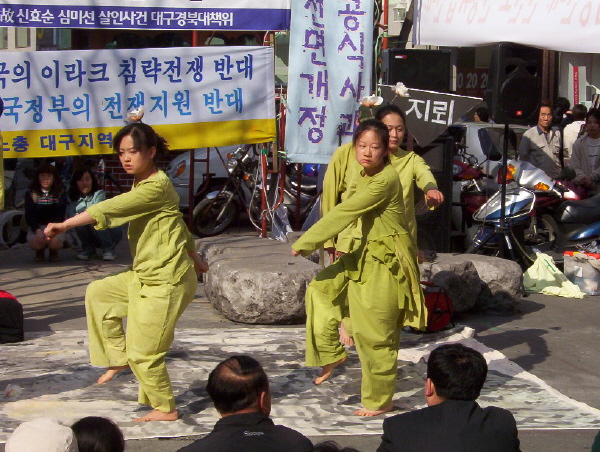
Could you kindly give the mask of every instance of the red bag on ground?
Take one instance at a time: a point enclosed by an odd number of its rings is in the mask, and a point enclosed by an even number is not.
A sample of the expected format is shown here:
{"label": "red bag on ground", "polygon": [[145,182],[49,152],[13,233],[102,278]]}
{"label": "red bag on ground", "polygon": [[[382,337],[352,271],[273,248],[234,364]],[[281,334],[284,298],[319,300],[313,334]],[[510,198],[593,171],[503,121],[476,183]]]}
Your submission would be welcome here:
{"label": "red bag on ground", "polygon": [[23,310],[22,306],[15,297],[11,294],[0,289],[0,344],[5,343],[10,343],[19,342],[24,340],[24,333]]}
{"label": "red bag on ground", "polygon": [[421,284],[425,286],[424,292],[425,298],[425,303],[428,313],[426,331],[429,332],[437,332],[445,328],[450,324],[454,327],[453,316],[454,310],[452,301],[443,288],[440,287],[430,282],[422,282]]}

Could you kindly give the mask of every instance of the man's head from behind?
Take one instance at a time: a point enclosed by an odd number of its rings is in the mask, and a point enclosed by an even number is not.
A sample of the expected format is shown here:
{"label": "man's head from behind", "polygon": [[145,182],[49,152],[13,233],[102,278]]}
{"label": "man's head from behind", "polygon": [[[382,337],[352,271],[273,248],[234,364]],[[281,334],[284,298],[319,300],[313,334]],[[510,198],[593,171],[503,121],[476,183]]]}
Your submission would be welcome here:
{"label": "man's head from behind", "polygon": [[243,355],[234,355],[218,364],[209,376],[206,388],[218,412],[223,416],[243,412],[262,412],[268,416],[270,410],[270,395],[268,379],[266,373],[258,362],[249,356]]}
{"label": "man's head from behind", "polygon": [[432,384],[434,388],[433,392],[437,399],[430,403],[428,398],[428,404],[434,404],[447,399],[473,401],[477,399],[486,379],[488,367],[484,358],[480,352],[460,344],[446,344],[436,348],[431,353],[427,365],[426,397],[428,397],[427,390],[428,384]]}

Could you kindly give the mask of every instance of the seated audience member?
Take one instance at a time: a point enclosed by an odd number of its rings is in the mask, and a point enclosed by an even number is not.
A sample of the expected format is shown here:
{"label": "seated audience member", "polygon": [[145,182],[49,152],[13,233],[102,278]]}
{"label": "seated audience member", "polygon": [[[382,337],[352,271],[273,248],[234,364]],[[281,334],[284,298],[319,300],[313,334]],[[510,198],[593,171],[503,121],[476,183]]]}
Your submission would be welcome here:
{"label": "seated audience member", "polygon": [[575,170],[576,175],[572,182],[589,189],[589,194],[597,193],[597,186],[600,179],[600,110],[593,108],[588,111],[585,124],[586,133],[574,143],[570,163],[570,167]]}
{"label": "seated audience member", "polygon": [[44,229],[48,223],[60,222],[64,221],[67,205],[67,197],[59,174],[55,167],[47,162],[38,167],[29,189],[25,194],[25,218],[28,226],[27,241],[31,249],[35,251],[35,262],[43,262],[45,258],[45,248],[49,249],[48,261],[58,261],[58,250],[63,248],[64,237],[62,233],[48,240],[44,233]]}
{"label": "seated audience member", "polygon": [[538,122],[536,126],[527,130],[523,135],[519,144],[518,151],[518,159],[522,161],[528,161],[545,172],[550,178],[557,179],[560,177],[562,168],[560,160],[561,138],[561,133],[559,129],[552,126],[553,116],[550,104],[543,101],[539,110]]}
{"label": "seated audience member", "polygon": [[573,122],[565,126],[563,130],[563,141],[564,155],[565,159],[564,163],[565,167],[569,164],[569,160],[572,153],[572,148],[575,141],[579,138],[582,127],[585,123],[587,112],[587,106],[580,104],[576,104],[573,108],[572,112]]}
{"label": "seated audience member", "polygon": [[236,452],[240,451],[249,452],[311,452],[313,447],[310,440],[295,430],[274,423],[269,417],[271,406],[271,395],[267,376],[260,364],[251,357],[243,355],[235,355],[223,361],[210,373],[206,388],[209,395],[221,417],[210,434],[179,450],[179,452]]}
{"label": "seated audience member", "polygon": [[74,423],[71,427],[76,437],[79,452],[124,452],[125,448],[125,442],[123,434],[117,424],[107,418],[93,416],[89,416],[81,419]]}
{"label": "seated audience member", "polygon": [[359,452],[358,450],[353,448],[347,447],[342,447],[334,441],[325,441],[315,445],[312,450],[314,452]]}
{"label": "seated audience member", "polygon": [[5,445],[5,452],[78,452],[77,442],[74,433],[70,427],[61,424],[55,420],[47,418],[39,418],[32,421],[24,422],[16,428],[8,438]]}
{"label": "seated audience member", "polygon": [[[71,179],[68,193],[69,203],[67,209],[67,217],[70,218],[84,211],[91,206],[96,204],[106,199],[106,193],[100,187],[91,169],[87,168],[83,168],[74,172]],[[81,251],[77,256],[78,259],[87,261],[96,254],[96,248],[102,248],[102,260],[111,261],[116,259],[115,248],[123,236],[120,228],[108,228],[101,230],[96,230],[93,225],[89,224],[73,228],[81,244]]]}
{"label": "seated audience member", "polygon": [[377,452],[403,452],[518,452],[520,444],[516,425],[513,415],[507,410],[495,407],[481,408],[475,401],[479,396],[487,375],[487,364],[483,356],[477,351],[459,344],[446,344],[433,349],[427,363],[427,377],[425,383],[425,399],[428,406],[422,409],[393,416],[384,420],[382,441]]}

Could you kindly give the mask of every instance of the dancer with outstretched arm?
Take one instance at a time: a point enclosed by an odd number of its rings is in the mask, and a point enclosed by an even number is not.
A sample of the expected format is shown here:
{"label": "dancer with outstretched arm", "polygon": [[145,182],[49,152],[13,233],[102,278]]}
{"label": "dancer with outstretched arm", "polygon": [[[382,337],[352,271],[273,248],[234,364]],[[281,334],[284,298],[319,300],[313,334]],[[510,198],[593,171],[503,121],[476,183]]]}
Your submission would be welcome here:
{"label": "dancer with outstretched arm", "polygon": [[[109,368],[98,380],[98,384],[105,384],[126,368],[131,368],[139,382],[139,402],[154,409],[135,421],[172,421],[178,419],[172,387],[165,364],[165,356],[172,343],[177,320],[195,296],[197,284],[197,273],[208,271],[208,267],[196,252],[193,239],[182,219],[179,209],[179,198],[166,174],[157,168],[154,161],[155,156],[167,150],[167,142],[147,124],[131,123],[119,131],[113,139],[113,146],[125,171],[134,177],[133,188],[128,192],[91,206],[83,212],[60,223],[49,224],[45,230],[46,237],[51,238],[74,227],[93,224],[98,230],[129,223],[128,235],[133,261],[131,269],[93,282],[87,287],[85,303],[88,327],[90,356],[91,364]],[[122,320],[127,317],[126,332]]]}
{"label": "dancer with outstretched arm", "polygon": [[361,400],[363,407],[354,412],[361,416],[375,416],[392,410],[397,368],[397,356],[401,329],[405,321],[424,328],[426,314],[420,282],[415,245],[407,230],[401,184],[397,173],[390,164],[388,152],[389,134],[387,127],[378,120],[366,120],[357,127],[353,140],[357,160],[362,168],[354,194],[333,208],[318,222],[301,236],[292,246],[292,255],[308,255],[353,222],[360,221],[357,230],[362,231],[362,239],[357,249],[343,256],[318,274],[308,286],[306,294],[306,365],[311,366],[322,366],[321,372],[314,384],[320,384],[331,376],[334,369],[347,359],[346,350],[339,340],[338,329],[342,314],[341,308],[347,296],[353,327],[353,334],[362,368]]}

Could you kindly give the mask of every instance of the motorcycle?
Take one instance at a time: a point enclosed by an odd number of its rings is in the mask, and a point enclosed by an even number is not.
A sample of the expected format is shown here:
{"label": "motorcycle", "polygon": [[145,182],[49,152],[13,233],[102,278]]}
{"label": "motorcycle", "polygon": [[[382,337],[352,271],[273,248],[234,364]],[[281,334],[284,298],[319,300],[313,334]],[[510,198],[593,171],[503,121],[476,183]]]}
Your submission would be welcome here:
{"label": "motorcycle", "polygon": [[242,211],[246,211],[249,219],[256,229],[262,230],[264,225],[290,230],[289,221],[294,221],[298,218],[305,219],[315,205],[318,198],[315,179],[306,177],[297,178],[292,167],[288,167],[284,178],[280,181],[280,173],[268,173],[263,155],[257,151],[256,146],[252,145],[238,148],[234,152],[227,154],[226,168],[229,175],[223,186],[203,196],[193,210],[192,231],[199,236],[214,236],[228,229]]}
{"label": "motorcycle", "polygon": [[473,214],[474,221],[481,224],[474,237],[472,246],[467,252],[499,256],[507,249],[512,259],[519,262],[524,269],[529,267],[536,258],[536,251],[541,251],[551,255],[558,264],[563,263],[563,252],[587,247],[590,243],[600,239],[600,195],[581,201],[578,195],[564,184],[549,177],[541,170],[527,162],[509,160],[507,168],[507,182],[504,213],[504,225],[501,224],[501,191],[497,192]]}

